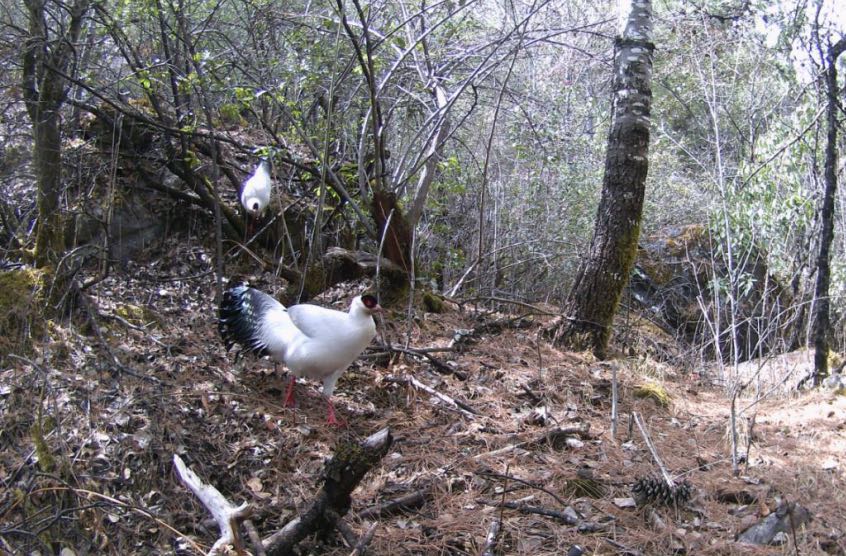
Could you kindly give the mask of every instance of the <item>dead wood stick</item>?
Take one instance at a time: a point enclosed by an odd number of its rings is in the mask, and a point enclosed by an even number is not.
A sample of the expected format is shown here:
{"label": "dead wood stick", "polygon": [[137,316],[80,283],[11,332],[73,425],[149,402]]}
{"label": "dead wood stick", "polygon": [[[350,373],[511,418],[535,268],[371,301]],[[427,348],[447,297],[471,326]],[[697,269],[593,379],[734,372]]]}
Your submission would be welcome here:
{"label": "dead wood stick", "polygon": [[238,525],[249,516],[250,510],[249,504],[245,503],[237,507],[231,504],[214,486],[204,483],[183,461],[178,455],[174,454],[173,460],[177,473],[181,480],[200,500],[217,522],[221,534],[208,553],[208,555],[216,554],[229,545],[234,545],[239,552],[243,552],[243,544],[241,540]]}
{"label": "dead wood stick", "polygon": [[354,548],[358,541],[358,537],[346,521],[345,521],[332,510],[329,510],[326,515],[335,523],[335,527],[341,534],[347,544],[350,548]]}
{"label": "dead wood stick", "polygon": [[560,511],[519,502],[507,501],[500,501],[484,499],[478,499],[477,502],[483,504],[494,507],[503,507],[516,510],[525,513],[541,515],[554,518],[568,525],[577,525],[580,521],[572,515]]}
{"label": "dead wood stick", "polygon": [[649,450],[656,464],[661,472],[663,478],[668,487],[672,489],[676,485],[662,461],[647,432],[644,424],[638,412],[633,412],[633,416],[635,423],[640,431]]}
{"label": "dead wood stick", "polygon": [[393,439],[388,428],[384,428],[366,439],[360,444],[343,442],[338,445],[332,458],[325,464],[323,472],[323,485],[306,511],[290,521],[280,530],[263,540],[264,548],[270,556],[291,554],[295,545],[308,536],[316,532],[327,534],[336,527],[337,517],[346,515],[352,503],[351,492],[357,487],[368,471],[378,464],[391,446]]}
{"label": "dead wood stick", "polygon": [[480,472],[476,472],[476,475],[486,477],[504,479],[506,482],[506,487],[508,481],[514,481],[530,488],[536,489],[549,495],[564,507],[568,504],[562,498],[551,491],[539,485],[512,475],[505,474],[501,474],[494,472],[482,471]]}
{"label": "dead wood stick", "polygon": [[386,352],[401,353],[407,355],[420,356],[426,358],[432,365],[437,372],[441,374],[450,374],[455,376],[461,380],[465,380],[469,377],[466,372],[450,367],[430,354],[436,349],[440,351],[455,351],[453,347],[423,349],[405,348],[393,346],[381,346]]}
{"label": "dead wood stick", "polygon": [[255,556],[267,556],[259,534],[252,521],[248,519],[244,521],[244,526],[248,534]]}
{"label": "dead wood stick", "polygon": [[616,441],[618,420],[618,386],[617,367],[616,363],[611,365],[612,375],[612,396],[611,419],[611,432],[612,440]]}
{"label": "dead wood stick", "polygon": [[430,492],[429,487],[400,497],[384,503],[379,503],[364,510],[358,513],[359,519],[374,519],[386,516],[399,511],[410,509],[414,509],[424,504]]}
{"label": "dead wood stick", "polygon": [[374,522],[368,529],[360,538],[354,549],[350,554],[350,556],[364,556],[366,551],[366,547],[372,539],[376,530],[378,526],[378,522]]}
{"label": "dead wood stick", "polygon": [[480,459],[488,457],[502,455],[519,449],[523,449],[544,443],[556,444],[559,441],[569,436],[578,436],[584,439],[590,439],[589,430],[589,424],[585,423],[578,426],[572,427],[554,429],[545,433],[541,436],[532,440],[522,442],[491,451],[476,455],[473,459]]}
{"label": "dead wood stick", "polygon": [[474,419],[478,412],[473,408],[467,404],[440,392],[418,380],[411,375],[399,376],[389,375],[382,380],[392,383],[408,384],[433,396],[444,402],[447,406],[461,413],[470,419]]}
{"label": "dead wood stick", "polygon": [[480,556],[493,556],[495,555],[498,538],[501,527],[501,523],[500,519],[496,518],[491,523],[488,530],[483,548]]}

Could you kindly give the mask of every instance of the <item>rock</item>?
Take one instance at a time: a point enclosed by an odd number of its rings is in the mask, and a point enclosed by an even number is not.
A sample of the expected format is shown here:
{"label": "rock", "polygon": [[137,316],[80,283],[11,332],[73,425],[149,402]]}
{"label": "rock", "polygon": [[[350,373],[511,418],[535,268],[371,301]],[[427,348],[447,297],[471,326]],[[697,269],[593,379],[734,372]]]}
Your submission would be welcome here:
{"label": "rock", "polygon": [[785,533],[793,529],[798,530],[812,519],[809,511],[796,503],[782,503],[777,510],[750,527],[740,534],[737,540],[746,543],[763,545],[772,543],[779,533]]}

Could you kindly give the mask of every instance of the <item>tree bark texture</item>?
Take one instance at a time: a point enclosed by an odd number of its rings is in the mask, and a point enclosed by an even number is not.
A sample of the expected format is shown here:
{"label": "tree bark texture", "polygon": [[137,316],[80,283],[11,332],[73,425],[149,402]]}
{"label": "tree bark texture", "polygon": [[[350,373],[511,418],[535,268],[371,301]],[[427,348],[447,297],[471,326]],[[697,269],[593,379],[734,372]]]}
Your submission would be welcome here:
{"label": "tree bark texture", "polygon": [[652,10],[650,0],[632,0],[625,29],[615,42],[612,121],[608,139],[602,191],[589,252],[581,264],[576,279],[565,303],[565,319],[555,331],[555,342],[574,349],[591,349],[600,359],[605,358],[614,315],[634,264],[639,236],[648,164],[649,129],[650,123],[652,56],[654,48],[652,41]]}
{"label": "tree bark texture", "polygon": [[65,75],[75,57],[74,44],[78,41],[84,16],[89,6],[88,0],[79,0],[69,7],[69,20],[62,36],[49,37],[47,2],[43,0],[25,0],[28,15],[29,35],[22,52],[22,87],[28,114],[33,125],[34,141],[33,157],[38,187],[37,195],[38,225],[36,233],[35,262],[40,267],[55,264],[64,250],[63,228],[61,218],[60,206],[62,191],[60,109],[66,97],[67,87]]}
{"label": "tree bark texture", "polygon": [[839,109],[836,65],[838,57],[846,50],[846,39],[840,39],[837,43],[829,48],[826,56],[825,87],[827,99],[827,140],[825,150],[824,175],[824,191],[821,215],[821,237],[817,260],[817,277],[815,287],[815,309],[813,331],[815,354],[814,384],[819,385],[828,374],[829,333],[830,329],[830,300],[829,296],[831,247],[834,236],[834,217],[837,183],[837,116]]}
{"label": "tree bark texture", "polygon": [[372,192],[372,215],[380,237],[384,242],[384,256],[409,274],[411,270],[411,251],[412,237],[411,228],[401,207],[398,202],[396,194],[383,188],[374,188]]}

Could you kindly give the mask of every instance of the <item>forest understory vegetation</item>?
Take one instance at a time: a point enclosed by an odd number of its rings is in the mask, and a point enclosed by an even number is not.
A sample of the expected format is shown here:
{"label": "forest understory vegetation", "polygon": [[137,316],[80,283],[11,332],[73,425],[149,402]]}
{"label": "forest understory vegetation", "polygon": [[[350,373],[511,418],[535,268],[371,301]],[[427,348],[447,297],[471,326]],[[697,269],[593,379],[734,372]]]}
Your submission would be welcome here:
{"label": "forest understory vegetation", "polygon": [[[740,397],[740,404],[757,404],[742,426],[741,474],[733,476],[729,453],[727,393],[718,379],[719,366],[693,365],[678,341],[635,312],[618,316],[611,361],[599,362],[590,354],[558,351],[542,335],[556,309],[546,304],[499,304],[495,309],[480,302],[444,299],[441,313],[426,312],[422,299],[384,315],[375,343],[339,381],[336,404],[349,423],[348,430],[325,426],[322,401],[313,382],[303,389],[298,409],[281,407],[285,376],[268,361],[226,355],[216,331],[211,256],[196,230],[153,257],[131,261],[86,292],[97,312],[98,331],[71,321],[49,320],[25,357],[11,350],[2,371],[0,477],[7,486],[0,498],[0,540],[9,552],[129,554],[190,554],[205,551],[218,535],[206,511],[175,476],[171,461],[175,453],[234,503],[250,503],[254,527],[266,534],[282,527],[314,495],[324,462],[340,441],[363,438],[386,426],[395,437],[391,450],[356,489],[348,524],[359,534],[378,523],[367,550],[374,554],[479,554],[491,522],[501,520],[499,550],[505,554],[563,554],[578,544],[590,553],[794,554],[843,553],[846,528],[843,424],[846,419],[846,398],[841,391],[815,390]],[[641,414],[657,451],[673,477],[693,485],[692,499],[677,506],[628,506],[634,482],[660,474],[631,419]],[[788,501],[808,510],[813,519],[771,548],[737,544],[734,537]],[[338,308],[368,284],[358,281],[339,284],[313,301]],[[348,554],[351,549],[337,535],[310,539],[301,546],[303,553]],[[381,516],[355,517],[372,506],[417,493],[414,504]],[[466,413],[400,380],[409,375],[473,409]],[[615,439],[610,433],[611,367],[619,380],[619,422]],[[432,348],[437,367],[425,358],[391,351],[386,346]],[[271,288],[278,280],[265,272],[252,279]],[[539,508],[554,515],[526,513]]]}
{"label": "forest understory vegetation", "polygon": [[[844,14],[832,0],[741,2],[438,1],[434,2],[229,0],[211,5],[190,0],[0,0],[0,412],[0,553],[33,556],[185,554],[326,555],[846,554],[846,189],[842,187]],[[333,358],[311,351],[299,360],[314,376],[352,358],[376,326],[376,338],[341,377],[332,396],[342,427],[326,423],[325,398],[314,381],[300,380],[298,406],[289,408],[285,365],[224,348],[221,333],[262,348],[262,323],[281,321],[278,337],[303,339],[296,315],[230,294],[218,329],[224,286],[238,276],[288,306],[306,302],[345,311],[358,295],[356,320],[317,310],[303,328],[338,327]]]}

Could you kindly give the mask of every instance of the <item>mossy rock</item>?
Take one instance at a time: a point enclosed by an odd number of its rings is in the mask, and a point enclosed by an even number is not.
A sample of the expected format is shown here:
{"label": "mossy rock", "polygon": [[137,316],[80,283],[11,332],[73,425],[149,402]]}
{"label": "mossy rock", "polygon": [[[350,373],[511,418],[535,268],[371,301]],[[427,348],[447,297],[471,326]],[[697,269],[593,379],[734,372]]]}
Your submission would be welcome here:
{"label": "mossy rock", "polygon": [[426,311],[430,313],[437,313],[439,314],[444,312],[444,304],[442,298],[430,292],[423,292],[422,299],[423,305]]}
{"label": "mossy rock", "polygon": [[21,268],[0,273],[0,355],[0,361],[5,361],[5,354],[14,353],[20,355],[31,354],[34,338],[42,337],[47,327],[43,314],[44,304],[44,285],[46,277],[42,271],[29,268]]}
{"label": "mossy rock", "polygon": [[645,383],[635,387],[633,394],[636,398],[643,399],[651,399],[660,407],[665,408],[669,407],[671,401],[671,397],[664,387],[658,384],[649,382],[651,383]]}

